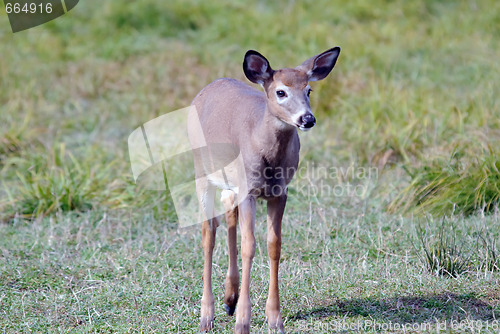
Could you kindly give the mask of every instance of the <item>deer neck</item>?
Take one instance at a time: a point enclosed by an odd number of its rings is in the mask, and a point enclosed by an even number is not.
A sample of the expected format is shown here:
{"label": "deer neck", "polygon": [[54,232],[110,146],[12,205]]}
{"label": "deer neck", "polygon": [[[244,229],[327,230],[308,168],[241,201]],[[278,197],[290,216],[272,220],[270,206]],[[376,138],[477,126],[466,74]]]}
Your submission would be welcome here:
{"label": "deer neck", "polygon": [[297,141],[294,138],[298,136],[296,127],[283,122],[270,112],[268,104],[266,107],[264,115],[254,132],[254,147],[258,149],[263,158],[271,165],[278,166],[290,150],[290,145],[294,145]]}

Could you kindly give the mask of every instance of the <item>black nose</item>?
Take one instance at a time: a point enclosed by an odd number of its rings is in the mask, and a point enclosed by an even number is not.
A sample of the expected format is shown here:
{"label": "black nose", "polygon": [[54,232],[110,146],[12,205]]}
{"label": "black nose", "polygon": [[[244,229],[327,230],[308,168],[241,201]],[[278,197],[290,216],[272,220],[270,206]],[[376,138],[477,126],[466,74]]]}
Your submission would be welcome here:
{"label": "black nose", "polygon": [[302,127],[307,128],[311,128],[315,125],[316,121],[314,116],[311,114],[307,114],[303,116],[301,116],[301,123]]}

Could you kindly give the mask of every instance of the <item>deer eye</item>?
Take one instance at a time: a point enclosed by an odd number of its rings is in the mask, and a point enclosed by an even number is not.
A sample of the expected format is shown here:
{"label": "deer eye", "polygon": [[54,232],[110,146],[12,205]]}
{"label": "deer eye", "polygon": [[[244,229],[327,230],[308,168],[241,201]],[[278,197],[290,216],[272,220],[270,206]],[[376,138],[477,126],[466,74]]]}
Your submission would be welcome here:
{"label": "deer eye", "polygon": [[307,93],[308,98],[309,97],[311,92],[312,92],[312,89],[309,89]]}
{"label": "deer eye", "polygon": [[276,94],[279,98],[283,98],[287,96],[286,92],[282,90],[278,90],[277,92],[276,90]]}

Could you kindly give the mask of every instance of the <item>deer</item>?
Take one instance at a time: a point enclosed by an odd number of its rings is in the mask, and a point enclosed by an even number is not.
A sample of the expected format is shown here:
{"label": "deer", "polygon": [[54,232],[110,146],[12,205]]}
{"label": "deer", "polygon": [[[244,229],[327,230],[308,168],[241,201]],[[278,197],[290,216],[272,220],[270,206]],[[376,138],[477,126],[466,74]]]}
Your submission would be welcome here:
{"label": "deer", "polygon": [[[300,143],[297,130],[308,131],[317,123],[310,106],[311,87],[308,82],[321,80],[328,76],[336,64],[341,47],[334,47],[305,61],[295,68],[272,69],[268,60],[257,51],[250,50],[244,55],[243,71],[249,81],[262,87],[263,92],[239,80],[228,78],[217,79],[201,90],[191,103],[195,114],[188,119],[188,136],[193,149],[196,180],[196,191],[202,215],[200,219],[204,259],[200,330],[207,333],[214,328],[214,299],[212,289],[212,258],[217,228],[220,224],[220,219],[224,215],[227,223],[227,238],[229,262],[225,283],[224,305],[226,313],[231,316],[236,312],[235,333],[249,333],[251,316],[250,277],[252,262],[255,255],[256,241],[254,237],[257,199],[262,199],[267,202],[267,248],[270,268],[268,297],[265,308],[266,318],[270,329],[285,332],[280,307],[278,277],[282,241],[281,236],[282,220],[287,200],[288,187],[298,167]],[[217,216],[213,213],[216,189],[220,189],[224,213]],[[241,289],[237,258],[237,225],[239,221],[241,238]],[[229,166],[227,162],[233,160],[237,162]],[[224,169],[216,165],[228,165]],[[205,146],[205,150],[196,149]]]}

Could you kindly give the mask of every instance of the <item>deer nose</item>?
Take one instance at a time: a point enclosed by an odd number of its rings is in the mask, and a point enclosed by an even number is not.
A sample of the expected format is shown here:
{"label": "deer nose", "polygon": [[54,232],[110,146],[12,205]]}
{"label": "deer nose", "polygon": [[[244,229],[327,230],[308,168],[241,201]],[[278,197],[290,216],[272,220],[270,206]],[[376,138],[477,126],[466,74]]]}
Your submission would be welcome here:
{"label": "deer nose", "polygon": [[316,121],[314,116],[313,115],[308,113],[308,114],[301,116],[300,119],[301,126],[305,128],[311,128],[315,125]]}

